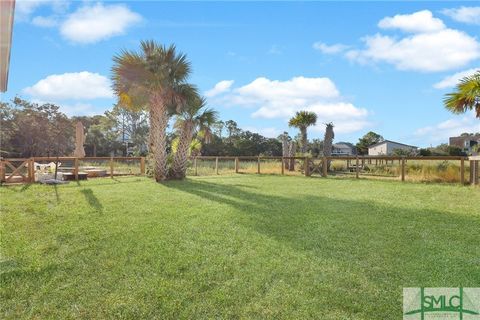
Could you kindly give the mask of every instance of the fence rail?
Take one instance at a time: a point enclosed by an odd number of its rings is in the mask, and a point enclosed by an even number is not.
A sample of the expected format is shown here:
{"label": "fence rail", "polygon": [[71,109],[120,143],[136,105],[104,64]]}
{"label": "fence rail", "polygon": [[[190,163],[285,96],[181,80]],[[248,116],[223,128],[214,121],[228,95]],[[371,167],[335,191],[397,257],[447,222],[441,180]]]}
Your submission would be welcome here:
{"label": "fence rail", "polygon": [[[397,178],[402,181],[406,181],[409,174],[408,164],[412,162],[417,162],[424,163],[429,161],[454,162],[458,163],[458,170],[455,179],[462,184],[466,183],[466,173],[470,173],[468,182],[473,185],[479,185],[479,167],[480,157],[446,156],[340,156],[317,157],[319,158],[307,157],[255,156],[199,156],[191,158],[191,174],[196,175],[202,175],[201,169],[218,174],[221,172],[233,172],[238,173],[247,171],[241,169],[243,163],[249,163],[250,166],[248,172],[263,173],[262,164],[269,161],[278,161],[278,170],[272,172],[272,163],[269,164],[267,173],[287,174],[287,172],[295,171],[307,176],[311,176],[317,174],[326,178],[329,174],[339,175],[339,171],[331,171],[330,166],[331,162],[346,161],[346,166],[348,173],[354,174],[356,178],[366,175],[365,170],[368,166],[374,167],[395,165],[398,172]],[[214,165],[201,166],[199,162],[209,162]],[[296,170],[289,167],[293,160]],[[227,168],[220,163],[222,162],[228,162]]]}
{"label": "fence rail", "polygon": [[128,175],[145,175],[145,157],[85,157],[81,158],[73,157],[32,157],[30,158],[0,158],[0,182],[5,183],[30,183],[35,182],[35,174],[39,172],[35,166],[47,162],[57,162],[62,164],[57,167],[58,171],[67,176],[71,176],[73,180],[78,180],[83,176],[111,176],[109,177]]}

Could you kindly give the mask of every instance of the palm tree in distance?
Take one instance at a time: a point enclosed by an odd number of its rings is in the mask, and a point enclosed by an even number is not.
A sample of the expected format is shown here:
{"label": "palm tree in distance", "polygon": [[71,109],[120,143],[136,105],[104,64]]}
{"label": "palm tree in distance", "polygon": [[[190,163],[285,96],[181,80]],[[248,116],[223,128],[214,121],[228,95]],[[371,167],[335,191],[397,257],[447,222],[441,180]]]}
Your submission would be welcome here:
{"label": "palm tree in distance", "polygon": [[452,112],[458,114],[468,112],[466,111],[475,109],[476,117],[480,119],[480,70],[478,70],[472,75],[464,78],[457,84],[455,92],[450,93],[445,95],[444,102],[445,107]]}
{"label": "palm tree in distance", "polygon": [[304,111],[298,111],[289,121],[289,127],[295,127],[299,129],[301,134],[301,152],[306,154],[307,150],[307,145],[308,141],[307,136],[307,128],[310,126],[315,125],[317,120],[317,116],[314,112]]}
{"label": "palm tree in distance", "polygon": [[211,128],[218,119],[217,112],[206,107],[206,100],[196,95],[190,98],[184,108],[177,117],[175,125],[178,131],[179,140],[173,160],[173,173],[174,177],[180,179],[184,178],[186,174],[187,162],[189,150],[195,134],[201,132],[205,141],[208,142],[211,132]]}
{"label": "palm tree in distance", "polygon": [[174,45],[167,47],[158,44],[153,41],[141,41],[140,52],[123,50],[120,54],[113,56],[114,64],[112,68],[112,74],[113,88],[118,97],[121,106],[135,110],[145,108],[149,109],[150,131],[149,145],[154,161],[154,174],[157,182],[167,179],[167,170],[166,129],[173,110],[180,111],[187,97],[195,93],[196,89],[186,82],[191,70],[191,66],[185,55],[177,51]]}

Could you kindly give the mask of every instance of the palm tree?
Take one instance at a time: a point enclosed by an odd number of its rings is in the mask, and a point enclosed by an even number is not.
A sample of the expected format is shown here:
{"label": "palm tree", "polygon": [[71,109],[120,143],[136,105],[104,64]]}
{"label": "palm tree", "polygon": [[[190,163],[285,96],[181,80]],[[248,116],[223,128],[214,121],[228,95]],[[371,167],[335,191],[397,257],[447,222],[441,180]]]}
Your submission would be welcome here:
{"label": "palm tree", "polygon": [[211,127],[217,120],[217,112],[206,107],[206,99],[196,96],[194,96],[189,100],[184,108],[177,116],[175,125],[178,131],[179,140],[173,160],[173,176],[176,178],[181,179],[185,177],[187,160],[190,147],[195,134],[201,132],[203,133],[203,139],[208,142],[211,131]]}
{"label": "palm tree", "polygon": [[307,148],[307,128],[310,126],[315,125],[317,120],[317,116],[314,112],[304,111],[298,111],[289,121],[289,127],[295,127],[299,129],[301,134],[301,143],[302,141],[301,152],[306,154]]}
{"label": "palm tree", "polygon": [[149,146],[153,157],[155,178],[157,182],[167,179],[167,170],[166,131],[172,108],[180,109],[184,104],[185,96],[196,90],[186,82],[191,70],[190,64],[185,55],[177,51],[174,45],[167,47],[158,44],[153,41],[142,41],[140,52],[124,50],[113,58],[112,77],[114,91],[118,95],[120,104],[124,107],[136,110],[145,108],[149,110],[150,129]]}
{"label": "palm tree", "polygon": [[457,114],[462,113],[475,109],[477,118],[480,118],[480,69],[472,75],[464,78],[459,81],[461,82],[457,84],[455,92],[447,94],[444,99],[444,104],[446,108],[452,112]]}
{"label": "palm tree", "polygon": [[[323,153],[325,157],[331,156],[332,150],[333,141],[334,137],[334,132],[333,130],[334,126],[331,122],[326,124],[325,123],[326,127],[324,138],[324,149]],[[327,161],[327,170],[329,169],[330,165],[330,161]]]}

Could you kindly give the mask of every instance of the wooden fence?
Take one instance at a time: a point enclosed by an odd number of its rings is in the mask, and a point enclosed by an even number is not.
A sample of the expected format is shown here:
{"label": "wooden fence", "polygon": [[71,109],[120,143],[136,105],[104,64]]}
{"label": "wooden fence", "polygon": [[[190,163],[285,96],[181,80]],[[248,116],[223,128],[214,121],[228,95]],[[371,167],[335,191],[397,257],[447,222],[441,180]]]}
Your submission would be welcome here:
{"label": "wooden fence", "polygon": [[356,178],[360,177],[362,169],[367,164],[381,165],[390,163],[392,164],[398,162],[400,169],[399,180],[406,181],[406,170],[408,161],[459,161],[458,179],[461,184],[466,184],[465,167],[465,163],[469,161],[470,173],[468,182],[473,185],[479,185],[479,168],[480,156],[475,157],[449,156],[352,156],[335,156],[315,158],[309,157],[290,157],[268,156],[240,156],[236,157],[232,156],[199,156],[191,158],[194,175],[198,175],[198,162],[201,160],[215,161],[214,172],[219,175],[219,160],[225,160],[234,161],[234,165],[233,172],[238,173],[241,161],[256,162],[256,174],[262,173],[261,165],[264,160],[275,160],[279,161],[279,168],[282,175],[285,174],[290,160],[299,161],[300,169],[301,173],[306,176],[311,176],[315,173],[326,178],[329,174],[328,167],[329,162],[339,160],[343,160],[347,162],[347,167],[353,170]]}
{"label": "wooden fence", "polygon": [[[95,168],[97,166],[103,167],[106,175],[111,177],[123,175],[145,175],[145,157],[85,157],[81,158],[73,157],[32,157],[30,158],[0,158],[0,182],[9,183],[31,183],[35,181],[35,163],[56,162],[62,163],[63,166],[58,166],[58,171],[67,174],[73,175],[73,180],[79,180],[79,176],[85,173],[81,172],[82,163]],[[138,171],[134,172],[132,168],[122,171],[116,171],[116,167],[118,167],[120,162],[133,162],[135,161],[139,163],[133,166]],[[67,167],[63,164],[69,164]]]}
{"label": "wooden fence", "polygon": [[[365,166],[371,164],[378,165],[398,163],[400,169],[399,178],[402,182],[406,180],[406,165],[408,161],[459,161],[458,181],[464,185],[468,180],[465,174],[466,162],[470,167],[468,181],[472,185],[479,185],[480,163],[480,156],[469,157],[453,156],[447,156],[437,157],[433,156],[415,157],[383,156],[336,156],[315,158],[307,157],[249,156],[199,156],[191,158],[193,175],[198,175],[198,161],[203,160],[215,161],[214,173],[219,175],[219,160],[228,160],[234,162],[233,172],[239,173],[242,161],[256,162],[256,174],[262,173],[262,162],[270,160],[279,161],[279,170],[281,175],[286,174],[289,162],[295,162],[301,173],[306,176],[311,176],[315,174],[325,177],[329,176],[328,165],[330,161],[342,160],[347,162],[347,167],[359,178]],[[0,181],[7,183],[30,183],[35,181],[35,163],[46,162],[53,162],[70,163],[70,166],[59,166],[60,170],[74,175],[74,180],[78,180],[82,167],[81,163],[96,167],[96,163],[102,163],[108,176],[112,177],[122,175],[145,175],[145,157],[86,157],[82,158],[70,157],[33,157],[31,158],[14,158],[6,159],[0,158]],[[138,161],[135,167],[139,170],[135,173],[130,169],[126,171],[115,171],[120,161]]]}

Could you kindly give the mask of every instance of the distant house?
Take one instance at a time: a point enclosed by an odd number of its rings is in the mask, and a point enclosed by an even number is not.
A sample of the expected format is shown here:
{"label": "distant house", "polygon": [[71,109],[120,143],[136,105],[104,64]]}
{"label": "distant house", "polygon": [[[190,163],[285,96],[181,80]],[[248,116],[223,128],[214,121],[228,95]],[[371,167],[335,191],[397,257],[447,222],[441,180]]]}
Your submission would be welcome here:
{"label": "distant house", "polygon": [[451,146],[455,146],[461,148],[463,152],[469,153],[473,151],[473,147],[479,144],[480,144],[480,134],[476,134],[476,135],[465,136],[451,137],[449,139],[449,145]]}
{"label": "distant house", "polygon": [[345,142],[340,142],[332,145],[332,156],[347,156],[354,155],[356,152],[355,146],[353,144]]}
{"label": "distant house", "polygon": [[417,152],[418,147],[409,145],[388,140],[384,140],[384,141],[377,143],[368,147],[368,155],[374,156],[377,155],[390,155],[394,154],[394,150],[396,149],[400,149],[405,151],[409,151],[413,153]]}

